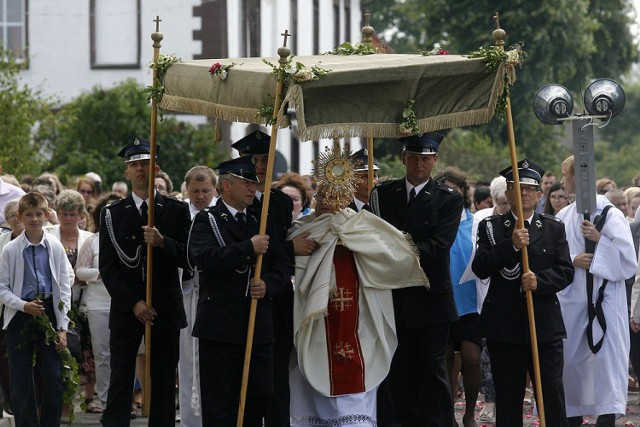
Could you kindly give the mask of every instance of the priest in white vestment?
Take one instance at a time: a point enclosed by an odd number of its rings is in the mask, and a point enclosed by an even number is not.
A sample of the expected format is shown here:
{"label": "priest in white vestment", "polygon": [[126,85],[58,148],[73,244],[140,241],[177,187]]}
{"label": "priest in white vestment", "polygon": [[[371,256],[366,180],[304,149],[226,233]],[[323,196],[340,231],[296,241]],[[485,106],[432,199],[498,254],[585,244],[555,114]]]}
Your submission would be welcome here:
{"label": "priest in white vestment", "polygon": [[[564,383],[567,415],[571,426],[581,424],[583,415],[599,416],[598,425],[613,426],[616,418],[625,414],[627,401],[629,349],[629,324],[626,295],[625,280],[637,272],[637,261],[629,225],[624,216],[618,209],[613,208],[609,210],[602,230],[598,233],[593,226],[594,220],[610,202],[603,196],[597,196],[597,210],[591,214],[590,222],[584,223],[584,215],[577,212],[575,202],[561,210],[557,216],[564,223],[571,256],[575,269],[574,282],[558,294],[567,334],[564,346]],[[594,354],[588,344],[586,331],[588,322],[587,301],[587,270],[593,275],[593,299],[594,305],[606,278],[602,307],[607,328],[604,335],[597,318],[593,322],[593,342],[597,343],[602,338],[602,347]],[[572,156],[563,163],[562,169],[563,175],[562,182],[567,192],[575,192],[575,179]],[[585,254],[585,237],[597,241],[594,253],[587,268],[581,264]]]}
{"label": "priest in white vestment", "polygon": [[291,230],[290,239],[302,233],[312,233],[307,237],[318,242],[318,249],[310,256],[296,256],[296,267],[294,307],[294,341],[297,363],[290,376],[291,394],[291,426],[376,426],[376,392],[379,385],[387,375],[397,343],[391,290],[396,288],[429,285],[414,249],[402,232],[366,210],[357,213],[349,208],[332,213],[344,206],[329,208],[319,193],[316,203],[316,212],[295,223]]}

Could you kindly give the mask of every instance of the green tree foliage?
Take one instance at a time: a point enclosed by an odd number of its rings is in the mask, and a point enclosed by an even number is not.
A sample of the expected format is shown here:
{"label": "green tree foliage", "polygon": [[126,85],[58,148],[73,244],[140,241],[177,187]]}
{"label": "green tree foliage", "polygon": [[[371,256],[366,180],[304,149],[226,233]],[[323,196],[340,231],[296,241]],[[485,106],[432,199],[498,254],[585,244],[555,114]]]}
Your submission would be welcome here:
{"label": "green tree foliage", "polygon": [[19,178],[25,174],[32,174],[41,172],[44,159],[41,150],[33,143],[32,136],[34,130],[38,133],[38,124],[43,123],[48,123],[56,119],[51,112],[54,104],[54,100],[44,96],[41,90],[28,87],[20,83],[18,75],[23,66],[16,63],[11,53],[0,49],[0,118],[0,141],[1,139],[0,162],[4,169],[4,173],[13,174]]}
{"label": "green tree foliage", "polygon": [[625,85],[626,103],[623,111],[606,125],[597,130],[595,143],[596,155],[596,173],[598,177],[608,176],[612,177],[620,188],[632,185],[632,179],[640,173],[640,134],[637,130],[637,119],[640,115],[640,84]]}
{"label": "green tree foliage", "polygon": [[[133,80],[128,80],[108,90],[98,87],[81,95],[62,109],[59,113],[59,124],[54,128],[49,128],[46,137],[46,144],[50,153],[49,169],[54,171],[66,182],[89,171],[98,172],[107,184],[123,179],[124,166],[117,154],[124,145],[138,136],[149,138],[150,132],[150,116],[151,110],[147,103],[139,85]],[[215,160],[222,157],[221,148],[213,145],[213,129],[209,127],[198,127],[188,123],[181,122],[171,117],[166,117],[157,125],[156,140],[160,148],[158,155],[158,163],[164,171],[170,175],[178,188],[186,171],[197,164],[213,165]]]}
{"label": "green tree foliage", "polygon": [[[529,59],[523,68],[517,70],[517,81],[511,92],[512,109],[518,157],[526,157],[554,165],[560,161],[558,139],[558,129],[539,122],[533,113],[531,105],[534,93],[546,83],[559,83],[565,85],[578,100],[590,79],[604,77],[619,79],[638,58],[638,48],[629,29],[632,23],[628,12],[632,6],[629,0],[543,0],[535,2],[524,0],[453,0],[371,0],[362,2],[372,13],[372,24],[379,34],[384,34],[390,46],[400,53],[416,53],[420,50],[430,50],[437,42],[452,53],[464,54],[483,46],[494,44],[491,33],[495,26],[492,18],[499,10],[501,27],[507,31],[507,46],[523,40]],[[469,128],[476,132],[488,136],[493,144],[506,144],[505,123],[495,119],[490,124]]]}

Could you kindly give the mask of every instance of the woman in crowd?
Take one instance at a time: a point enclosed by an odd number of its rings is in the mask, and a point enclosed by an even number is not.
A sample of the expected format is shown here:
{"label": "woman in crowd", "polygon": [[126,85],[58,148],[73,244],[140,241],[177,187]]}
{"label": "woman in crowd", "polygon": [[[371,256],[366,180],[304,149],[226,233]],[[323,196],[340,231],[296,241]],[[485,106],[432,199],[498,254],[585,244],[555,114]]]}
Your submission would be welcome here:
{"label": "woman in crowd", "polygon": [[[3,214],[11,231],[0,235],[0,254],[6,244],[20,235],[24,229],[23,223],[17,219],[18,207],[19,199],[15,199],[8,202],[3,209]],[[4,410],[11,414],[11,398],[9,377],[8,362],[6,357],[5,344],[5,331],[0,328],[0,381],[2,388],[4,399]]]}
{"label": "woman in crowd", "polygon": [[493,200],[491,194],[490,188],[487,186],[480,186],[475,189],[473,196],[474,208],[474,212],[476,212],[486,208],[493,208]]}
{"label": "woman in crowd", "polygon": [[163,171],[159,171],[155,178],[155,187],[157,192],[164,196],[166,196],[173,192],[173,184],[168,174]]}
{"label": "woman in crowd", "polygon": [[479,392],[481,379],[480,358],[482,346],[481,338],[475,335],[476,324],[479,318],[475,278],[461,283],[461,279],[472,258],[475,242],[472,237],[473,231],[474,218],[470,210],[472,204],[465,172],[456,167],[448,166],[434,178],[463,195],[464,205],[456,238],[450,250],[450,267],[451,279],[459,320],[451,324],[447,359],[451,386],[452,400],[456,400],[460,371],[455,362],[455,354],[460,353],[465,400],[465,412],[463,416],[463,427],[475,427],[475,406]]}
{"label": "woman in crowd", "polygon": [[633,222],[635,215],[637,209],[640,204],[640,187],[631,186],[625,189],[624,193],[627,199],[627,210],[626,217],[629,222]]}
{"label": "woman in crowd", "polygon": [[91,179],[87,177],[81,177],[77,179],[76,186],[76,191],[81,194],[85,201],[85,208],[95,202],[96,198],[99,196],[95,182]]}
{"label": "woman in crowd", "polygon": [[111,299],[101,278],[98,267],[100,221],[100,213],[102,208],[113,201],[122,199],[117,193],[108,193],[98,201],[93,213],[94,234],[88,237],[78,253],[78,259],[75,266],[76,276],[79,280],[87,283],[87,287],[83,295],[83,301],[87,311],[87,315],[95,364],[95,375],[96,379],[95,390],[103,408],[106,404],[110,373],[109,330],[109,315]]}
{"label": "woman in crowd", "polygon": [[292,217],[294,222],[301,216],[301,212],[308,207],[308,203],[303,180],[301,176],[294,172],[289,172],[281,176],[274,186],[274,187],[279,189],[292,198],[293,202],[293,213]]}
{"label": "woman in crowd", "polygon": [[559,211],[564,207],[569,205],[569,201],[568,196],[566,192],[562,187],[561,182],[556,182],[550,187],[547,199],[546,199],[544,207],[543,212],[551,215],[556,216]]}
{"label": "woman in crowd", "polygon": [[[61,241],[71,266],[75,268],[79,249],[92,233],[79,229],[79,224],[83,217],[85,210],[85,199],[80,193],[74,190],[64,190],[55,198],[54,208],[57,213],[60,223],[52,227],[48,230]],[[93,403],[93,397],[95,385],[95,370],[89,332],[86,328],[81,328],[82,360],[79,367],[79,371],[85,387],[85,404],[87,413],[99,413],[103,410]],[[82,304],[83,284],[76,277],[72,288],[72,305],[77,305],[83,309]],[[79,323],[79,319],[73,319]]]}

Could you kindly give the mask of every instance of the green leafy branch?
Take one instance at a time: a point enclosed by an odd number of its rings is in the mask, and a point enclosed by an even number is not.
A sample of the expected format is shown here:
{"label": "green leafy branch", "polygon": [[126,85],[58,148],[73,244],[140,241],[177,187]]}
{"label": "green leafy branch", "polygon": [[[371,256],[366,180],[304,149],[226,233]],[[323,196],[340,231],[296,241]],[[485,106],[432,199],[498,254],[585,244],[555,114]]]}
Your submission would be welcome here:
{"label": "green leafy branch", "polygon": [[154,79],[153,84],[140,90],[146,95],[147,102],[155,101],[157,103],[161,102],[164,92],[164,87],[163,83],[166,72],[171,65],[178,62],[184,62],[174,54],[168,55],[164,55],[160,54],[158,58],[157,62],[150,62],[149,68],[153,70],[157,70],[157,78]]}
{"label": "green leafy branch", "polygon": [[[58,352],[61,362],[61,374],[65,387],[63,394],[63,403],[69,406],[69,425],[71,425],[75,419],[73,400],[79,389],[80,381],[77,362],[71,354],[68,347]],[[44,334],[44,344],[55,346],[58,342],[58,334],[47,315],[44,312],[39,315],[31,318],[25,326],[30,331],[35,331],[31,334],[23,332],[24,336],[30,336],[33,341],[34,347],[34,351],[32,357],[32,366],[35,366],[36,360],[36,343],[40,336],[39,331]],[[58,307],[62,311],[64,308],[64,304],[61,300]],[[74,324],[71,320],[68,328],[73,328]]]}
{"label": "green leafy branch", "polygon": [[255,117],[259,119],[266,125],[271,125],[275,124],[276,120],[274,117],[274,103],[273,98],[270,94],[266,96],[270,99],[268,101],[264,101],[260,104],[258,112]]}
{"label": "green leafy branch", "polygon": [[[524,42],[518,42],[506,51],[497,46],[492,46],[488,48],[482,47],[470,53],[467,57],[472,58],[481,58],[485,64],[488,72],[493,72],[497,70],[504,61],[510,67],[521,66],[527,61],[528,57],[527,53],[523,50]],[[502,121],[504,120],[504,113],[506,112],[507,100],[510,95],[510,90],[514,83],[508,73],[504,74],[504,89],[497,101],[494,114]]]}
{"label": "green leafy branch", "polygon": [[366,55],[375,54],[378,52],[378,48],[370,44],[366,43],[355,43],[345,42],[336,47],[333,51],[326,52],[325,55]]}
{"label": "green leafy branch", "polygon": [[287,86],[292,82],[295,83],[300,83],[308,81],[317,80],[329,73],[332,70],[323,68],[318,65],[314,65],[309,68],[300,62],[293,62],[294,57],[292,54],[284,65],[275,65],[265,59],[263,61],[272,68],[272,73]]}
{"label": "green leafy branch", "polygon": [[[272,73],[278,80],[283,82],[284,89],[283,92],[284,94],[289,84],[294,83],[301,83],[314,80],[318,80],[332,71],[316,65],[308,67],[300,62],[293,62],[294,55],[290,55],[284,65],[276,65],[263,58],[263,62],[272,68]],[[256,118],[261,118],[266,125],[273,125],[276,121],[273,116],[274,114],[273,106],[276,102],[268,102],[263,101],[260,105]],[[272,98],[269,94],[268,98]]]}
{"label": "green leafy branch", "polygon": [[401,133],[406,134],[420,135],[418,127],[417,119],[415,113],[412,108],[415,103],[415,99],[409,99],[406,104],[402,114],[402,119],[399,125],[399,129]]}

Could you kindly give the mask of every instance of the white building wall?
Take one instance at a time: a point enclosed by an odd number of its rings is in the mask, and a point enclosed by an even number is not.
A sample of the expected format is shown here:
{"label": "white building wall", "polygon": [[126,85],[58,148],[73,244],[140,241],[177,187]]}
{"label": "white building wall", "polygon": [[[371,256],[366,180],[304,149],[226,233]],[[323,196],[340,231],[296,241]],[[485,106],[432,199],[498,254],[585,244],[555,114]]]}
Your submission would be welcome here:
{"label": "white building wall", "polygon": [[[193,6],[200,4],[200,0],[141,0],[141,31],[140,40],[141,52],[140,69],[91,69],[90,56],[90,39],[89,2],[74,0],[30,0],[28,21],[29,35],[29,68],[22,73],[23,81],[32,87],[41,87],[46,93],[57,97],[64,103],[97,85],[109,88],[128,78],[132,78],[145,85],[151,84],[151,76],[148,65],[153,59],[153,43],[150,36],[155,29],[154,19],[158,14],[161,20],[160,31],[166,36],[162,42],[161,54],[173,53],[188,60],[201,51],[200,42],[193,40],[193,30],[200,28],[200,18],[193,18]],[[114,38],[107,41],[96,49],[119,50],[129,53],[132,49],[128,40]],[[115,6],[108,19],[115,24],[119,22],[128,27],[132,21],[131,16],[119,16]]]}
{"label": "white building wall", "polygon": [[[68,0],[29,0],[28,20],[29,68],[22,72],[21,77],[28,86],[41,88],[45,94],[53,96],[65,103],[98,85],[108,89],[127,79],[134,79],[142,85],[151,85],[151,73],[148,67],[153,58],[151,34],[155,29],[155,16],[161,16],[160,30],[164,35],[161,50],[163,54],[174,54],[186,60],[201,52],[201,42],[193,39],[193,31],[201,28],[200,18],[193,16],[193,7],[200,5],[203,0],[141,0],[140,69],[92,69],[90,57],[90,13],[88,1]],[[313,54],[313,31],[319,31],[320,53],[335,48],[334,33],[333,0],[320,0],[319,28],[313,29],[313,0],[299,0],[297,22],[297,52],[292,52],[297,56]],[[277,59],[277,48],[282,45],[283,38],[280,34],[286,29],[292,34],[291,0],[261,0],[261,55]],[[132,35],[131,24],[137,20],[130,15],[130,0],[96,0],[101,4],[96,10],[108,13],[99,24],[122,26],[122,34]],[[360,41],[360,13],[359,0],[341,0],[340,15],[341,41]],[[231,58],[240,57],[240,32],[245,24],[241,21],[240,0],[227,0],[228,53]],[[118,37],[117,28],[112,38],[98,37],[98,58],[116,59],[118,51],[127,59],[136,50],[127,37]],[[314,154],[312,142],[301,142],[299,173],[310,174]],[[278,150],[288,158],[291,145],[291,131],[285,128],[278,133]],[[344,1],[351,3],[351,35],[345,35]],[[231,138],[235,141],[246,134],[246,124],[232,125]],[[320,150],[331,144],[331,140],[322,140]],[[360,148],[356,139],[352,141],[352,149]],[[202,118],[189,121],[205,122]],[[290,38],[287,45],[292,46]]]}

